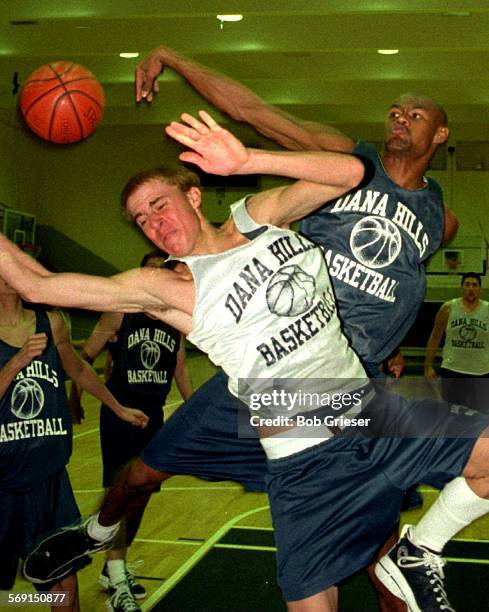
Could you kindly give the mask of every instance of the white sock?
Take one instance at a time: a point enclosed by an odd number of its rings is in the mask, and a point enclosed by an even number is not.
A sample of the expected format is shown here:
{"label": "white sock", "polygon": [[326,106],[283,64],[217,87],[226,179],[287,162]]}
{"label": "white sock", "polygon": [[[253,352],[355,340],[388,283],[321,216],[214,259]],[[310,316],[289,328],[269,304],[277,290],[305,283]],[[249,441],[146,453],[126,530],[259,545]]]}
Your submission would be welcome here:
{"label": "white sock", "polygon": [[107,566],[110,584],[115,585],[121,582],[126,582],[125,560],[107,560]]}
{"label": "white sock", "polygon": [[100,542],[104,542],[113,538],[117,532],[120,526],[120,522],[110,526],[103,526],[99,524],[98,519],[100,512],[95,515],[91,516],[87,524],[87,531],[89,536],[95,540]]}
{"label": "white sock", "polygon": [[457,477],[446,485],[435,502],[412,530],[410,536],[411,541],[417,546],[423,546],[435,552],[441,552],[445,544],[462,529],[477,519],[489,512],[489,500],[480,497],[472,491],[464,477]]}

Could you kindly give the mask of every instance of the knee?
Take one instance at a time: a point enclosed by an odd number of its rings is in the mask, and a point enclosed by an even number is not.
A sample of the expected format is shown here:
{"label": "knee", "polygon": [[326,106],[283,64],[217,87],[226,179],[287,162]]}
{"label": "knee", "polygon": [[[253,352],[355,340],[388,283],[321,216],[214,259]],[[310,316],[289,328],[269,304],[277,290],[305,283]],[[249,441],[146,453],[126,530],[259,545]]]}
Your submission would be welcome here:
{"label": "knee", "polygon": [[171,475],[157,471],[145,464],[139,457],[131,466],[127,475],[126,486],[129,493],[138,492],[151,492],[158,487],[160,483],[167,479]]}
{"label": "knee", "polygon": [[463,476],[470,479],[489,479],[489,436],[489,428],[487,428],[478,439],[473,449],[470,457],[463,472]]}

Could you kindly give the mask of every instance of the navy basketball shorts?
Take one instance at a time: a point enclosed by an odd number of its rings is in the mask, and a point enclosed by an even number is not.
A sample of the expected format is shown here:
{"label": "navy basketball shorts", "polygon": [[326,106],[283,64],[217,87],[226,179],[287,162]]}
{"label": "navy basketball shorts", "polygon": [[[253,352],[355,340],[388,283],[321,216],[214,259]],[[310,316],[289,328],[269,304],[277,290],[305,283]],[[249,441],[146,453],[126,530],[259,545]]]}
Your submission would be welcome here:
{"label": "navy basketball shorts", "polygon": [[[15,581],[19,558],[23,560],[36,545],[39,538],[49,532],[80,521],[80,515],[66,469],[62,468],[41,481],[33,488],[25,492],[8,493],[0,491],[0,568],[2,572],[1,583],[1,589],[11,589]],[[90,563],[90,558],[84,557],[76,561],[75,572]],[[38,591],[49,591],[57,581],[54,582],[34,585]]]}
{"label": "navy basketball shorts", "polygon": [[348,428],[335,437],[289,457],[269,461],[267,483],[276,540],[278,581],[286,601],[295,601],[314,595],[339,582],[369,564],[398,520],[404,492],[410,487],[421,482],[440,488],[462,472],[478,437],[489,424],[489,417],[463,408],[432,400],[409,400],[383,391],[366,407],[361,416],[372,420],[370,431]]}
{"label": "navy basketball shorts", "polygon": [[122,420],[107,406],[102,404],[100,414],[100,439],[102,455],[103,471],[102,485],[109,488],[113,483],[116,476],[125,465],[140,455],[142,451],[149,443],[155,434],[163,425],[163,411],[161,407],[155,410],[145,410],[141,408],[149,417],[148,425],[144,428],[136,427]]}
{"label": "navy basketball shorts", "polygon": [[140,457],[145,464],[158,471],[173,475],[192,475],[206,480],[215,481],[231,480],[240,483],[248,491],[265,491],[266,457],[258,438],[250,425],[249,438],[238,435],[238,411],[243,409],[243,404],[229,392],[226,375],[221,371],[202,386],[175,412],[155,435]]}

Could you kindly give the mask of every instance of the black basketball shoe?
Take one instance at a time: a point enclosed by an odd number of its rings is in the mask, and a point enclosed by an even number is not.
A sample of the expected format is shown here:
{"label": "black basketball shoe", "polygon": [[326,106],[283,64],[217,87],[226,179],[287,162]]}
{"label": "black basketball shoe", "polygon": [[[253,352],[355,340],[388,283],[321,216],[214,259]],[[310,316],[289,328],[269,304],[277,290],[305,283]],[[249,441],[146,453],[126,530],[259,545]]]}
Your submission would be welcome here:
{"label": "black basketball shoe", "polygon": [[400,538],[394,547],[384,556],[379,560],[375,567],[375,574],[391,593],[406,602],[410,612],[435,612],[439,611],[456,612],[449,603],[444,585],[444,576],[443,567],[445,562],[440,555],[433,552],[426,548],[414,545],[409,538],[411,526],[407,525],[403,528]]}
{"label": "black basketball shoe", "polygon": [[60,579],[74,572],[74,563],[80,558],[86,555],[111,549],[115,534],[109,539],[102,541],[95,540],[88,535],[87,528],[90,517],[77,525],[66,527],[56,531],[43,538],[32,552],[26,557],[23,568],[23,573],[26,579],[34,583],[45,583]]}

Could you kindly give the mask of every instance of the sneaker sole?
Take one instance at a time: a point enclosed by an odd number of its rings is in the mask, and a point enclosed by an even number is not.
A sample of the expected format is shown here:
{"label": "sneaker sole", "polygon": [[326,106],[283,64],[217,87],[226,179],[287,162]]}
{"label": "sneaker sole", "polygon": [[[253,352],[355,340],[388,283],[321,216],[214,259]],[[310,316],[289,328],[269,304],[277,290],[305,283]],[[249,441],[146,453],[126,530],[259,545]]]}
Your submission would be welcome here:
{"label": "sneaker sole", "polygon": [[[54,570],[50,576],[42,579],[29,575],[27,568],[30,557],[36,553],[45,542],[51,539],[56,535],[60,533],[65,533],[70,529],[63,528],[50,534],[47,537],[40,541],[36,548],[28,554],[23,566],[22,573],[27,580],[35,584],[44,584],[61,579],[69,575],[75,571],[73,565],[79,559],[85,556],[108,550],[112,545],[108,543],[95,550],[88,550],[74,557]],[[77,526],[72,528],[73,531],[79,528]]]}
{"label": "sneaker sole", "polygon": [[374,569],[375,575],[392,594],[405,602],[409,612],[423,612],[417,604],[412,590],[408,583],[394,562],[387,556],[379,560]]}

